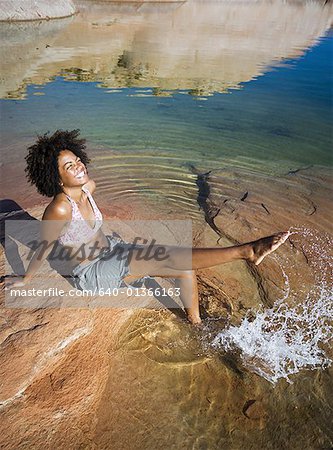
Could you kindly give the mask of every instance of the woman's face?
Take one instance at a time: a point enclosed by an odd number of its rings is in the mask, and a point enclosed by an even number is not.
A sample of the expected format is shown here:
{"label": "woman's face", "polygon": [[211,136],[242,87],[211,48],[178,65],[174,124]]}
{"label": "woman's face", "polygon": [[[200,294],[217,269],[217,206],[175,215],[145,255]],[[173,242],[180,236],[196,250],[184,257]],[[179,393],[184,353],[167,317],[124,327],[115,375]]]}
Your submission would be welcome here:
{"label": "woman's face", "polygon": [[64,150],[59,153],[58,160],[58,167],[60,178],[63,184],[63,187],[72,187],[81,186],[85,184],[89,181],[89,177],[85,165],[81,162],[80,158],[70,151],[68,150]]}

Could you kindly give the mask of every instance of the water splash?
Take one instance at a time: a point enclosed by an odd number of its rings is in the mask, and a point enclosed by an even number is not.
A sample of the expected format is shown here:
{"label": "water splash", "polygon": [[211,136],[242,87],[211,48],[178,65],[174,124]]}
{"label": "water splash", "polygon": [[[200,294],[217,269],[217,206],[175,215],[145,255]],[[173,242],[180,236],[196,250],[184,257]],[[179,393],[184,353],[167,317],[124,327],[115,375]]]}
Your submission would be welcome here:
{"label": "water splash", "polygon": [[290,292],[286,270],[281,267],[285,280],[286,289],[284,297],[276,301],[273,307],[267,310],[259,310],[254,320],[245,317],[240,326],[231,326],[216,336],[212,342],[213,348],[229,351],[237,349],[245,366],[274,384],[282,377],[291,383],[290,376],[297,373],[303,369],[315,369],[328,367],[333,361],[324,353],[328,348],[333,335],[333,292],[330,274],[333,263],[327,247],[327,241],[330,237],[324,236],[322,241],[312,230],[304,229],[298,229],[295,233],[307,238],[307,250],[314,258],[316,264],[312,266],[315,283],[304,300],[299,300],[295,305],[295,299],[287,299]]}
{"label": "water splash", "polygon": [[329,292],[326,287],[322,287],[319,298],[314,299],[309,295],[304,303],[295,307],[290,307],[284,303],[259,313],[252,322],[246,317],[239,327],[232,326],[216,336],[212,343],[213,347],[228,350],[236,348],[241,349],[241,356],[246,366],[272,383],[276,383],[281,377],[290,382],[289,376],[298,372],[304,368],[316,369],[328,367],[332,362],[325,354],[323,346],[329,342],[333,334],[332,318],[333,314],[333,291]]}

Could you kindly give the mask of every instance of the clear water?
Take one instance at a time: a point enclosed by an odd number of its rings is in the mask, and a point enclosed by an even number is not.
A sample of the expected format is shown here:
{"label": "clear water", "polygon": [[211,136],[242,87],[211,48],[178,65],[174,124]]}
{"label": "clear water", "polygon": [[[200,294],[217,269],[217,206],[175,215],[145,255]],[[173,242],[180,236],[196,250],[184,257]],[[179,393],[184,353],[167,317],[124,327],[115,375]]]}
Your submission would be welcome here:
{"label": "clear water", "polygon": [[[291,4],[274,3],[277,13],[266,31],[259,34],[254,46],[237,53],[243,44],[242,31],[251,38],[254,29],[263,25],[260,14],[251,21],[241,8],[213,2],[224,21],[234,24],[229,34],[218,28],[215,17],[201,18],[194,1],[176,10],[154,5],[137,19],[133,12],[124,7],[113,5],[109,13],[112,24],[107,31],[110,48],[105,54],[94,56],[95,47],[89,48],[88,42],[101,39],[100,48],[104,45],[98,27],[107,24],[107,14],[84,10],[86,15],[64,22],[62,34],[66,37],[66,29],[73,29],[67,41],[55,36],[50,47],[54,54],[64,55],[48,66],[47,50],[37,59],[29,54],[33,63],[26,75],[19,65],[10,65],[12,78],[20,78],[19,89],[5,92],[1,101],[2,173],[4,195],[13,198],[22,204],[29,199],[37,199],[34,188],[27,188],[23,172],[25,147],[33,142],[36,135],[60,128],[69,129],[79,128],[88,141],[89,155],[93,158],[92,171],[105,203],[139,202],[144,197],[152,198],[165,209],[202,222],[202,214],[196,202],[197,192],[196,177],[191,170],[191,164],[203,171],[224,169],[222,180],[215,183],[222,196],[236,176],[249,178],[262,189],[269,182],[290,183],[283,178],[289,170],[326,170],[332,166],[332,50],[333,36],[327,25],[331,11],[312,3],[313,13],[306,13],[318,30],[302,35],[302,23],[294,23],[296,12]],[[217,337],[216,344],[224,346],[236,345],[242,350],[245,360],[257,356],[265,368],[257,370],[273,382],[309,365],[315,367],[327,362],[318,345],[327,339],[329,329],[315,321],[324,312],[331,314],[331,299],[324,284],[328,280],[320,280],[301,306],[277,303],[273,308],[259,313],[254,321],[245,320],[240,327],[231,327]],[[26,24],[23,30],[12,25],[0,24],[3,36],[23,60],[26,42],[18,38],[22,32],[24,37],[29,29],[34,52],[51,40],[54,25],[45,23],[39,26]],[[182,9],[189,10],[198,29],[183,27],[181,37],[189,48],[163,44],[174,38],[173,20],[180,20]],[[239,34],[234,45],[226,49],[221,60],[216,61],[208,52],[215,45],[211,38],[232,40],[235,29]],[[111,44],[119,35],[111,30],[113,25],[138,31],[123,47],[113,48]],[[268,28],[277,29],[277,37],[283,36],[283,28],[291,22],[291,45],[272,38]],[[87,41],[79,36],[76,43],[71,42],[76,24],[88,28]],[[179,63],[179,69],[172,74],[163,75],[169,60]],[[199,63],[191,73],[192,57],[197,51]],[[159,57],[156,68],[148,58],[154,51]],[[304,198],[297,192],[293,199],[295,206]],[[226,75],[234,63],[237,70],[231,75]],[[317,329],[313,335],[307,330],[317,323]],[[143,33],[139,25],[143,17],[146,21]],[[246,70],[247,65],[253,58],[254,69]],[[207,30],[200,35],[200,25],[207,25]],[[192,76],[185,80],[186,66]],[[227,19],[230,7],[234,15]],[[111,53],[111,64],[105,55]],[[240,20],[236,27],[233,16]],[[126,64],[126,54],[132,62]],[[158,30],[159,19],[163,25]],[[153,77],[155,69],[159,76]]]}
{"label": "clear water", "polygon": [[[265,75],[240,85],[238,90],[231,89],[226,93],[212,92],[210,96],[193,95],[190,89],[169,91],[170,96],[164,97],[153,95],[153,89],[129,87],[113,90],[100,87],[100,83],[69,81],[60,76],[43,86],[27,85],[25,100],[2,100],[2,132],[13,138],[28,137],[32,140],[36,134],[59,128],[80,128],[92,147],[104,148],[103,157],[110,148],[125,154],[179,157],[186,161],[211,163],[216,160],[222,163],[224,159],[244,157],[254,160],[279,162],[285,160],[293,166],[314,164],[328,166],[332,165],[332,108],[331,86],[332,34],[318,40],[312,48],[306,50],[304,55],[295,59],[287,59],[281,67],[265,67]],[[44,95],[36,95],[37,91]]]}
{"label": "clear water", "polygon": [[[95,199],[105,214],[132,211],[193,219],[194,230],[206,225],[197,201],[198,189],[192,165],[200,172],[212,171],[210,182],[214,201],[219,199],[222,207],[218,226],[235,242],[297,225],[292,240],[263,262],[256,273],[259,287],[240,264],[225,269],[224,276],[215,271],[213,280],[234,300],[229,326],[225,320],[227,311],[217,295],[212,300],[223,320],[205,319],[205,329],[194,333],[193,328],[167,311],[140,311],[129,318],[115,337],[112,330],[98,331],[108,324],[108,314],[94,318],[97,327],[93,348],[85,339],[76,341],[75,359],[86,368],[86,379],[96,380],[87,397],[74,367],[68,380],[70,352],[48,366],[46,374],[29,386],[29,396],[8,409],[8,442],[22,445],[21,413],[24,420],[24,442],[40,440],[36,427],[44,429],[49,442],[75,441],[88,448],[92,442],[101,448],[124,448],[124,442],[144,448],[266,448],[332,448],[332,292],[332,237],[332,190],[330,186],[332,159],[332,3],[311,1],[198,1],[151,3],[77,1],[81,11],[73,19],[19,24],[0,24],[2,75],[1,84],[1,161],[0,170],[2,195],[37,216],[48,202],[27,185],[24,170],[25,149],[34,142],[36,135],[62,128],[80,128],[93,161],[89,172],[98,184]],[[37,345],[35,337],[22,343],[28,358],[23,370],[30,374],[34,356],[49,352],[49,340]],[[245,297],[247,283],[257,289],[266,282],[272,294],[265,306],[259,307],[260,295]],[[101,355],[106,364],[97,367],[90,353],[102,335]],[[67,383],[61,392],[49,389],[51,376]],[[210,229],[201,236],[207,245],[216,245]],[[31,314],[19,311],[17,330],[21,325],[21,318]],[[80,391],[87,409],[79,406]],[[50,325],[56,324],[56,316],[52,315]],[[240,365],[234,353],[242,356]],[[60,405],[60,416],[53,405]],[[248,192],[246,201],[239,200]]]}
{"label": "clear water", "polygon": [[[292,167],[303,165],[331,166],[332,162],[332,96],[330,84],[332,72],[332,35],[329,31],[332,9],[309,1],[303,4],[274,2],[251,5],[226,2],[191,2],[184,4],[145,5],[139,10],[130,4],[92,5],[82,2],[80,15],[72,19],[47,23],[19,24],[1,24],[0,31],[4,40],[2,96],[7,99],[1,102],[1,131],[3,138],[3,163],[20,162],[24,151],[21,145],[31,143],[37,134],[58,128],[79,128],[88,141],[97,169],[102,168],[96,175],[107,187],[110,182],[102,173],[107,168],[110,180],[115,169],[119,176],[126,176],[126,169],[139,161],[128,157],[139,157],[145,173],[163,161],[162,156],[170,158],[158,177],[172,178],[173,168],[186,179],[184,163],[193,162],[209,168],[230,160],[237,165],[247,164],[256,169],[258,162],[287,162]],[[111,150],[125,157],[113,165],[108,157]],[[167,186],[173,192],[182,180],[177,178]],[[120,185],[117,194],[125,195]],[[187,26],[191,17],[192,28]]]}

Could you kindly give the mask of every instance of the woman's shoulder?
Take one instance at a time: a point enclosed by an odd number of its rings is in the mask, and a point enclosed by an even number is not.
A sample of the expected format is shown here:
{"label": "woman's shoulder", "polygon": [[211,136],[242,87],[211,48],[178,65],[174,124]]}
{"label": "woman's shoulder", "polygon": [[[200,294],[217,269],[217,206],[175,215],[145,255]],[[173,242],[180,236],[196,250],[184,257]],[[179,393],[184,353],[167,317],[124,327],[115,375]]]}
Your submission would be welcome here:
{"label": "woman's shoulder", "polygon": [[43,215],[43,220],[70,220],[72,212],[72,207],[70,203],[65,195],[61,193],[61,194],[56,195],[49,205],[46,208]]}

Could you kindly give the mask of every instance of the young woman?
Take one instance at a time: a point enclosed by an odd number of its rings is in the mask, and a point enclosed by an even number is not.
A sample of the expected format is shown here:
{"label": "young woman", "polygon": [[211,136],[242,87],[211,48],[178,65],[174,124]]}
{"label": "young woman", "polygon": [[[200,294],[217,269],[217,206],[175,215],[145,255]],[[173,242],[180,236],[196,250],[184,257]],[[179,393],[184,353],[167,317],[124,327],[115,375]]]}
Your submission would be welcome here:
{"label": "young woman", "polygon": [[[40,194],[54,198],[46,208],[42,218],[41,240],[50,243],[56,242],[73,250],[74,257],[69,260],[71,274],[77,288],[86,289],[119,287],[123,281],[127,283],[144,276],[174,277],[180,290],[180,297],[185,307],[189,319],[194,325],[200,322],[197,282],[195,270],[210,267],[237,260],[246,260],[257,265],[270,253],[277,249],[289,237],[289,232],[280,233],[241,245],[224,248],[192,248],[192,263],[190,267],[184,267],[184,254],[189,250],[185,248],[169,249],[168,258],[151,259],[138,257],[142,250],[106,235],[102,231],[102,215],[92,197],[96,187],[94,181],[89,178],[87,166],[90,161],[85,151],[85,139],[79,139],[79,130],[67,131],[58,130],[52,136],[44,135],[39,137],[36,143],[28,149],[26,173],[30,182],[35,185]],[[6,289],[16,287],[25,286],[39,269],[43,261],[52,251],[53,246],[41,247],[35,253],[24,276],[19,279],[11,277],[6,283]],[[115,248],[123,248],[123,257],[115,252]],[[86,260],[82,260],[82,254],[90,255]]]}

